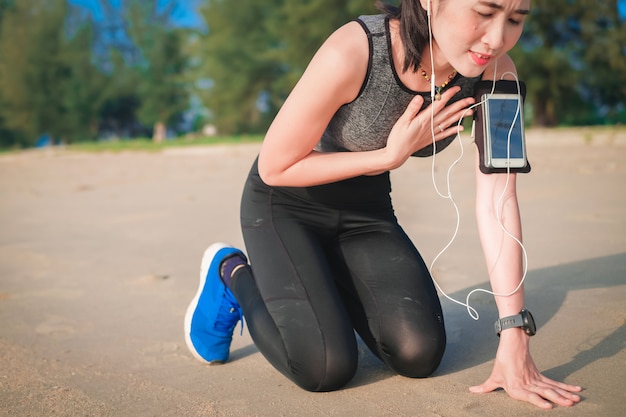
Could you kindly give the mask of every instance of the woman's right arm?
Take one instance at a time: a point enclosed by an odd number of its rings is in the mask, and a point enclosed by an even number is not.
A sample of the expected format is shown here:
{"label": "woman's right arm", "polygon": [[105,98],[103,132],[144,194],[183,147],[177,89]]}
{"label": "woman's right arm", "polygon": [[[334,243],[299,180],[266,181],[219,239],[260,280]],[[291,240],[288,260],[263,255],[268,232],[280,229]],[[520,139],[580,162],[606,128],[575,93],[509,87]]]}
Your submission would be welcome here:
{"label": "woman's right arm", "polygon": [[[277,115],[266,135],[259,156],[259,173],[266,184],[277,186],[309,186],[333,182],[362,175],[371,175],[396,168],[406,161],[413,152],[431,143],[430,109],[420,112],[423,100],[419,95],[411,102],[392,130],[385,148],[360,152],[315,152],[314,148],[334,114],[342,105],[355,99],[366,77],[369,55],[368,39],[362,27],[355,21],[345,25],[332,34],[315,55],[301,78]],[[434,124],[443,123],[443,117],[453,118],[455,113],[459,113],[469,104],[462,100],[442,110],[445,103],[459,89],[453,88],[443,95],[443,99],[435,103],[435,114],[441,121]],[[445,137],[441,132],[437,132],[436,140]],[[446,131],[447,136],[453,133]]]}
{"label": "woman's right arm", "polygon": [[356,97],[365,78],[368,63],[369,49],[367,36],[361,26],[356,22],[351,22],[342,27],[330,36],[314,56],[305,72],[289,96],[274,120],[267,133],[262,146],[259,158],[259,172],[265,183],[272,185],[295,186],[314,185],[331,182],[363,174],[370,170],[383,169],[383,162],[379,155],[361,155],[350,162],[345,160],[347,153],[330,153],[324,154],[313,151],[314,146],[318,143],[332,116],[342,105],[351,101]]}

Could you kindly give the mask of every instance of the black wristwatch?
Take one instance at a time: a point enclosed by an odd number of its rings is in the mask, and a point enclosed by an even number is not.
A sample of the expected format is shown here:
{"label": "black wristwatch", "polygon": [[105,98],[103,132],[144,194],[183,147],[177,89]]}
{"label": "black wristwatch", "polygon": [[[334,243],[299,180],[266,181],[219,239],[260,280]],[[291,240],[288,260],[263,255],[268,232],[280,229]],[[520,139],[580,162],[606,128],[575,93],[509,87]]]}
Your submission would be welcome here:
{"label": "black wristwatch", "polygon": [[529,336],[535,335],[536,331],[536,327],[534,319],[532,315],[529,310],[523,308],[518,315],[510,316],[498,319],[494,324],[495,331],[498,336],[500,336],[501,331],[510,328],[519,327],[523,329]]}

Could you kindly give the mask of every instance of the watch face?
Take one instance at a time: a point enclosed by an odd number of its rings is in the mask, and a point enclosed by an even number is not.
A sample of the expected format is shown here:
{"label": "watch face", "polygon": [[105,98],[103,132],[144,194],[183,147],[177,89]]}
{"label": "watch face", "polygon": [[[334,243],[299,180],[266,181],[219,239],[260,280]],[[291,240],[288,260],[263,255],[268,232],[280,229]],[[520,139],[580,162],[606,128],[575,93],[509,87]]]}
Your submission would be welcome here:
{"label": "watch face", "polygon": [[524,325],[523,328],[527,334],[531,336],[535,335],[536,331],[536,325],[533,317],[529,310],[525,309],[521,311],[521,313]]}

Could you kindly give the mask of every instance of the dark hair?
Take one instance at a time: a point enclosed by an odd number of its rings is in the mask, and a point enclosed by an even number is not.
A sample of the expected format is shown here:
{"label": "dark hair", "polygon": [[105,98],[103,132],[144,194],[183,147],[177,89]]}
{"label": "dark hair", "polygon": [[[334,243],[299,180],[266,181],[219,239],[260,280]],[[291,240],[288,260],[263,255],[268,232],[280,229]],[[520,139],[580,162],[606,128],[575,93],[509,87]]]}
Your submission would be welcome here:
{"label": "dark hair", "polygon": [[380,0],[376,1],[376,7],[392,19],[399,19],[400,23],[400,35],[404,48],[404,58],[403,71],[407,71],[410,67],[413,71],[416,71],[421,61],[423,51],[428,44],[429,34],[427,11],[421,5],[419,0],[400,1],[399,6],[395,7]]}

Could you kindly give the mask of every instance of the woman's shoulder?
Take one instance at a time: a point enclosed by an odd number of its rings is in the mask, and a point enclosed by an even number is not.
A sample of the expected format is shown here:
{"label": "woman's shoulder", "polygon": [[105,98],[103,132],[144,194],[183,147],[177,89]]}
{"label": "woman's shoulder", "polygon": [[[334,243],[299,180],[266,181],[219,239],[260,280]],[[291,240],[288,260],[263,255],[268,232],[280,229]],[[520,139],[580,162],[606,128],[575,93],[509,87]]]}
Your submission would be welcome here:
{"label": "woman's shoulder", "polygon": [[340,71],[344,69],[350,71],[359,68],[366,67],[369,57],[369,43],[367,35],[362,26],[356,21],[351,21],[340,27],[333,33],[329,37],[318,52],[318,59],[323,59],[333,66],[335,71]]}
{"label": "woman's shoulder", "polygon": [[367,32],[364,27],[362,21],[357,20],[353,20],[336,29],[327,40],[326,43],[343,50],[351,50],[356,47],[357,51],[368,50]]}
{"label": "woman's shoulder", "polygon": [[321,108],[337,110],[340,106],[353,100],[357,95],[367,71],[369,56],[369,44],[367,36],[362,27],[355,20],[338,28],[329,36],[316,53],[290,95],[288,102],[297,102],[297,107],[308,106],[318,103]]}
{"label": "woman's shoulder", "polygon": [[356,52],[361,54],[365,53],[369,53],[369,42],[368,38],[384,35],[387,30],[386,23],[388,18],[383,14],[375,15],[362,15],[338,28],[328,39],[326,43],[340,48],[345,52]]}

